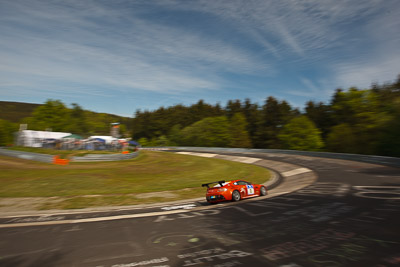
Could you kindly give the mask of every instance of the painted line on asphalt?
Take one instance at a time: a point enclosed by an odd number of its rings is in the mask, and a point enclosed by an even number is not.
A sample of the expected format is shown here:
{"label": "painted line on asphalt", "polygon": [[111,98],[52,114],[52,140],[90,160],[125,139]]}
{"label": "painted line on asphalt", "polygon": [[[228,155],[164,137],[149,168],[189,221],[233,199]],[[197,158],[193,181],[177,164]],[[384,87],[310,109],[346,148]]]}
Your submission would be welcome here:
{"label": "painted line on asphalt", "polygon": [[[230,156],[224,155],[224,158],[227,159],[238,162],[249,164],[251,164],[259,161],[263,159],[257,158],[246,157],[234,156]],[[188,152],[175,152],[178,154],[190,155],[204,157],[210,158],[215,157],[220,155],[218,154],[210,153],[206,153]]]}
{"label": "painted line on asphalt", "polygon": [[[59,220],[55,221],[40,221],[36,222],[16,223],[0,224],[0,228],[15,228],[19,227],[40,226],[46,226],[66,224],[72,224],[85,223],[98,222],[118,220],[127,219],[141,218],[158,216],[175,214],[182,213],[186,213],[211,209],[215,209],[215,206],[211,205],[209,206],[199,206],[195,208],[189,209],[182,209],[163,211],[143,213],[133,214],[121,215],[102,217],[91,218],[79,219]],[[250,201],[260,200],[272,197],[273,195],[268,195],[266,196],[262,196],[245,200]],[[234,203],[227,203],[221,208],[225,208],[228,206],[235,205],[239,204],[236,202]]]}
{"label": "painted line on asphalt", "polygon": [[171,210],[186,209],[191,209],[196,208],[196,204],[185,204],[181,205],[178,205],[162,207],[161,209],[167,211]]}
{"label": "painted line on asphalt", "polygon": [[243,163],[251,164],[259,161],[263,159],[256,158],[244,157],[235,157],[234,156],[233,161],[235,161]]}
{"label": "painted line on asphalt", "polygon": [[194,210],[170,210],[172,211],[152,212],[148,213],[144,213],[125,215],[112,216],[80,219],[63,220],[53,221],[32,222],[26,223],[22,223],[0,224],[0,228],[9,228],[17,227],[36,226],[53,225],[66,224],[71,224],[82,223],[93,222],[108,221],[125,219],[138,218],[149,217],[153,216],[168,215],[172,214],[189,212]]}
{"label": "painted line on asphalt", "polygon": [[188,152],[175,152],[178,154],[190,155],[204,157],[211,158],[217,156],[217,154],[209,153],[204,153]]}
{"label": "painted line on asphalt", "polygon": [[282,175],[285,177],[287,177],[295,175],[304,173],[313,171],[307,168],[298,168],[290,171],[283,172]]}

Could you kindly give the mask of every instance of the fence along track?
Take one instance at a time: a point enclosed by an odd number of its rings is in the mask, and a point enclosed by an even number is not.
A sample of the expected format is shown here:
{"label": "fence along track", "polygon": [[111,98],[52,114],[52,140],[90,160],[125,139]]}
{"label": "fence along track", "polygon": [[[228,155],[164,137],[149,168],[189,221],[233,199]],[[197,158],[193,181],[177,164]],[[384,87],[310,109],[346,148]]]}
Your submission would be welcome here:
{"label": "fence along track", "polygon": [[[70,161],[77,162],[84,162],[107,161],[117,161],[130,159],[138,156],[138,152],[131,153],[125,154],[120,153],[116,154],[90,154],[80,157],[75,156],[70,159]],[[55,155],[50,155],[30,152],[18,151],[0,148],[0,155],[19,158],[23,159],[36,161],[48,163],[53,163]]]}

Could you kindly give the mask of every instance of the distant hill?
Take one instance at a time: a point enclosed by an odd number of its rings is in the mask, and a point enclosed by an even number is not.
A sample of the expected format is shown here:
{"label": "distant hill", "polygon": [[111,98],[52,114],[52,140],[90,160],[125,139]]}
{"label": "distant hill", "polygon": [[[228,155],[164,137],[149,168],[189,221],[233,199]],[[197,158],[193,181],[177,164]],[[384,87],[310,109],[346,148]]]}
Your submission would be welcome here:
{"label": "distant hill", "polygon": [[[31,116],[33,111],[42,104],[37,104],[18,102],[0,101],[0,119],[6,120],[10,122],[19,123],[23,119]],[[118,115],[103,113],[99,113],[91,111],[88,111],[89,113],[94,114],[105,114],[109,116],[115,120],[125,124],[126,124],[129,129],[131,118],[119,116]]]}
{"label": "distant hill", "polygon": [[23,118],[31,116],[32,112],[41,104],[24,103],[20,102],[18,102],[0,101],[0,119],[6,120],[11,122],[16,123],[20,122]]}

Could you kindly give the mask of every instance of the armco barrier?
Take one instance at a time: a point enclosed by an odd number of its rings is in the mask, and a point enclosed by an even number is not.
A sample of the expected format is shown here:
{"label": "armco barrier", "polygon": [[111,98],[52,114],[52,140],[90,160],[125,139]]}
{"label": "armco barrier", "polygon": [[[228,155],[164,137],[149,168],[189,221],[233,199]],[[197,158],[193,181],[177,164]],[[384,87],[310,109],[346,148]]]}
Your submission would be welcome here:
{"label": "armco barrier", "polygon": [[[37,153],[18,151],[0,148],[0,155],[8,156],[13,157],[30,160],[38,161],[48,163],[55,163],[60,164],[61,162],[65,164],[65,161],[56,157],[58,156]],[[117,161],[130,159],[138,156],[138,152],[132,152],[134,153],[122,154],[124,153],[114,154],[89,154],[85,156],[81,157],[72,157],[69,161],[80,162],[106,161]]]}
{"label": "armco barrier", "polygon": [[81,157],[77,157],[77,156],[71,158],[71,161],[76,162],[84,162],[103,161],[117,161],[131,159],[138,156],[138,152],[132,152],[134,153],[130,153],[110,154],[89,154],[85,156]]}
{"label": "armco barrier", "polygon": [[195,147],[164,147],[171,149],[191,151],[199,151],[219,153],[261,153],[280,154],[295,155],[326,158],[348,160],[358,161],[367,163],[383,165],[395,167],[400,167],[400,158],[395,157],[379,156],[372,155],[350,154],[340,153],[322,152],[304,151],[290,150],[268,149],[257,149],[235,148]]}
{"label": "armco barrier", "polygon": [[29,152],[17,151],[13,150],[5,149],[0,148],[0,155],[15,157],[23,159],[38,161],[48,163],[53,163],[54,157],[53,155],[42,154],[38,153]]}

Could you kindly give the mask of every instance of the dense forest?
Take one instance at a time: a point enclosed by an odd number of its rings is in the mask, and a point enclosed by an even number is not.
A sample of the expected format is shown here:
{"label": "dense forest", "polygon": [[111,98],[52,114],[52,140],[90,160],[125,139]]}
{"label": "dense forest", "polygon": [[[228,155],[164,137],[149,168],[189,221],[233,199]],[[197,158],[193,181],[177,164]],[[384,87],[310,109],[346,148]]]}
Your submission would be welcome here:
{"label": "dense forest", "polygon": [[[254,103],[249,99],[241,100],[229,100],[224,108],[220,104],[210,105],[201,100],[191,106],[177,105],[152,111],[137,110],[133,119],[119,116],[83,110],[79,105],[73,103],[70,109],[59,100],[49,100],[45,103],[34,108],[30,115],[17,122],[29,124],[29,129],[36,130],[50,129],[84,135],[109,135],[110,123],[117,121],[121,123],[121,131],[124,136],[131,137],[143,146],[178,146],[230,147],[286,149],[383,155],[400,157],[400,74],[395,82],[381,85],[375,83],[368,89],[360,89],[353,87],[347,90],[337,89],[328,103],[310,101],[305,104],[304,110],[293,108],[288,102],[269,96],[262,104]],[[18,123],[3,116],[0,120],[0,145],[12,144],[13,132],[18,131]]]}
{"label": "dense forest", "polygon": [[250,99],[240,100],[230,100],[224,108],[219,104],[211,105],[199,100],[196,104],[189,106],[177,105],[166,108],[162,107],[154,111],[136,111],[133,121],[132,137],[145,146],[162,146],[169,145],[223,147],[236,147],[324,151],[395,156],[400,157],[400,74],[396,82],[380,85],[374,84],[368,89],[360,89],[353,87],[347,90],[337,89],[328,103],[308,101],[303,111],[293,108],[285,101],[281,101],[269,96],[262,105],[252,103]]}

